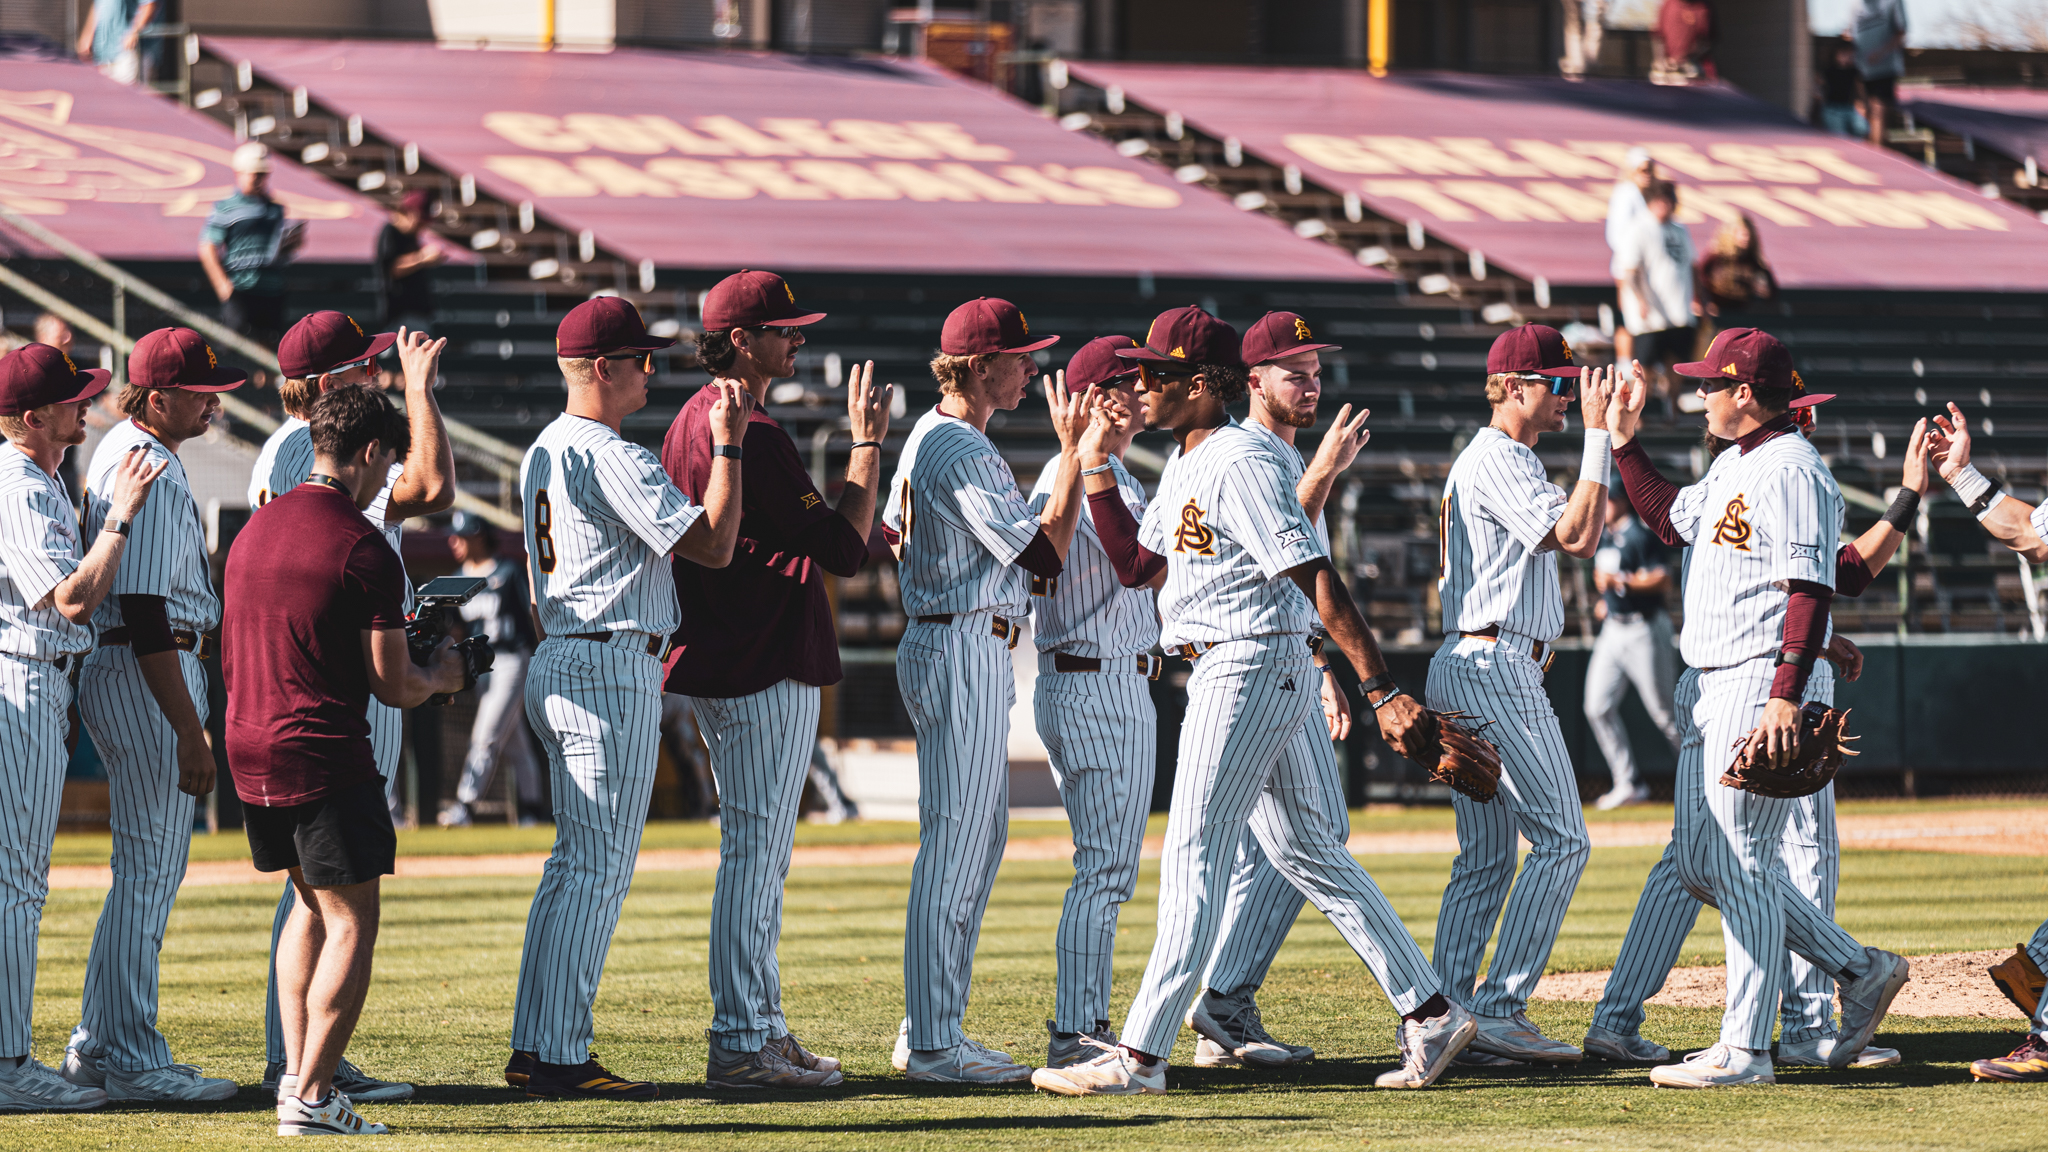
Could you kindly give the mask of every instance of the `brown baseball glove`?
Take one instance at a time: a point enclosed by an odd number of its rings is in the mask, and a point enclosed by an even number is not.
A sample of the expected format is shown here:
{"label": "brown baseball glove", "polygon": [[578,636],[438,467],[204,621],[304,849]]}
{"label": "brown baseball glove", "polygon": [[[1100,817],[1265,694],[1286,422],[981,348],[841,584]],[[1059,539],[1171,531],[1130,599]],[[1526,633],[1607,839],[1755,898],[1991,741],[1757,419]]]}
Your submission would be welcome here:
{"label": "brown baseball glove", "polygon": [[2030,1019],[2035,1013],[2044,990],[2048,990],[2048,978],[2034,962],[2023,944],[2016,945],[2016,951],[2012,956],[1987,970],[1996,985]]}
{"label": "brown baseball glove", "polygon": [[1818,702],[1808,702],[1800,711],[1800,743],[1790,762],[1782,768],[1772,765],[1765,742],[1755,739],[1755,730],[1735,743],[1736,759],[1720,779],[1721,784],[1771,798],[1800,798],[1817,792],[1828,785],[1849,757],[1859,754],[1846,745],[1859,738],[1847,735],[1845,729],[1848,711],[1832,709]]}
{"label": "brown baseball glove", "polygon": [[1459,722],[1471,718],[1464,712],[1442,713],[1428,710],[1428,722],[1434,726],[1434,736],[1429,742],[1437,746],[1438,756],[1429,774],[1432,781],[1444,784],[1481,803],[1489,802],[1496,794],[1502,771],[1501,757],[1495,745],[1478,735],[1488,724],[1471,727]]}

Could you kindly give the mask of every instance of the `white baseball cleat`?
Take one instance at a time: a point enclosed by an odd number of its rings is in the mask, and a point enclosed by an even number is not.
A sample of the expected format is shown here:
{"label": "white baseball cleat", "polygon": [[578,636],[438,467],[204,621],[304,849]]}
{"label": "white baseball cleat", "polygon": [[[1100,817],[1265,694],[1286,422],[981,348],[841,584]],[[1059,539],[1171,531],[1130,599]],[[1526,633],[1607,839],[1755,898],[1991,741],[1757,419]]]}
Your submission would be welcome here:
{"label": "white baseball cleat", "polygon": [[104,1067],[106,1093],[112,1102],[217,1102],[233,1098],[239,1090],[233,1080],[204,1077],[196,1065],[172,1064],[161,1068],[131,1073]]}
{"label": "white baseball cleat", "polygon": [[100,1107],[108,1101],[107,1093],[100,1088],[75,1084],[31,1056],[24,1056],[17,1066],[0,1059],[0,1113],[59,1111],[81,1111]]}
{"label": "white baseball cleat", "polygon": [[1869,1044],[1897,994],[1909,978],[1910,964],[1902,956],[1867,945],[1864,950],[1869,965],[1865,975],[1850,981],[1838,981],[1841,1010],[1841,1030],[1828,1056],[1828,1065],[1838,1070],[1850,1066]]}
{"label": "white baseball cleat", "polygon": [[1088,1046],[1090,1041],[1099,1046],[1115,1046],[1119,1041],[1118,1035],[1110,1026],[1108,1021],[1098,1020],[1094,1028],[1073,1034],[1070,1038],[1062,1039],[1053,1021],[1047,1020],[1049,1036],[1047,1068],[1061,1068],[1085,1062],[1096,1055]]}
{"label": "white baseball cleat", "polygon": [[61,1077],[73,1084],[84,1087],[105,1087],[105,1071],[99,1058],[81,1052],[74,1048],[67,1048],[60,1070]]}
{"label": "white baseball cleat", "polygon": [[1669,1061],[1673,1055],[1668,1048],[1650,1041],[1637,1034],[1624,1035],[1598,1026],[1592,1026],[1583,1041],[1583,1051],[1586,1056],[1609,1062],[1654,1064]]}
{"label": "white baseball cleat", "polygon": [[388,1134],[388,1129],[384,1124],[367,1121],[355,1112],[346,1094],[330,1089],[326,1101],[316,1105],[292,1096],[281,1099],[276,1106],[279,1136],[338,1135],[343,1136]]}
{"label": "white baseball cleat", "polygon": [[1585,1054],[1578,1048],[1546,1037],[1528,1018],[1525,1010],[1519,1010],[1508,1017],[1474,1015],[1478,1030],[1471,1042],[1471,1048],[1477,1051],[1518,1061],[1551,1064],[1579,1063]]}
{"label": "white baseball cleat", "polygon": [[898,1071],[907,1071],[911,1053],[908,1040],[910,1023],[907,1017],[902,1020],[892,1053],[891,1064]]}
{"label": "white baseball cleat", "polygon": [[930,1052],[910,1051],[905,1075],[912,1081],[968,1084],[1009,1085],[1030,1082],[1033,1069],[1019,1064],[1006,1054],[994,1051],[972,1040],[964,1040],[956,1047]]}
{"label": "white baseball cleat", "polygon": [[1600,796],[1595,803],[1596,809],[1604,811],[1613,810],[1624,807],[1644,805],[1650,802],[1652,795],[1648,787],[1638,786],[1631,789],[1614,789]]}
{"label": "white baseball cleat", "polygon": [[1768,1053],[1753,1053],[1717,1042],[1713,1047],[1687,1056],[1682,1062],[1653,1068],[1649,1076],[1654,1085],[1676,1088],[1705,1088],[1752,1084],[1775,1084],[1772,1062]]}
{"label": "white baseball cleat", "polygon": [[1376,1077],[1376,1085],[1383,1088],[1424,1088],[1432,1084],[1472,1040],[1477,1031],[1475,1016],[1454,1002],[1448,1011],[1432,1019],[1421,1021],[1403,1019],[1397,1028],[1397,1044],[1403,1061],[1402,1066]]}
{"label": "white baseball cleat", "polygon": [[[1779,1064],[1803,1067],[1833,1067],[1830,1061],[1836,1042],[1834,1037],[1821,1037],[1812,1040],[1779,1044],[1776,1059]],[[1902,1063],[1902,1056],[1898,1049],[1871,1046],[1866,1046],[1845,1066],[1852,1068],[1869,1068],[1895,1066]]]}
{"label": "white baseball cleat", "polygon": [[1084,1036],[1081,1043],[1095,1050],[1091,1059],[1063,1067],[1041,1069],[1031,1074],[1032,1086],[1053,1093],[1072,1096],[1162,1094],[1166,1091],[1166,1061],[1158,1060],[1148,1067],[1121,1048]]}
{"label": "white baseball cleat", "polygon": [[1186,1022],[1208,1045],[1198,1044],[1196,1065],[1206,1067],[1252,1065],[1275,1067],[1304,1063],[1314,1058],[1313,1048],[1277,1042],[1265,1029],[1252,990],[1244,990],[1226,997],[1205,989],[1187,1014]]}

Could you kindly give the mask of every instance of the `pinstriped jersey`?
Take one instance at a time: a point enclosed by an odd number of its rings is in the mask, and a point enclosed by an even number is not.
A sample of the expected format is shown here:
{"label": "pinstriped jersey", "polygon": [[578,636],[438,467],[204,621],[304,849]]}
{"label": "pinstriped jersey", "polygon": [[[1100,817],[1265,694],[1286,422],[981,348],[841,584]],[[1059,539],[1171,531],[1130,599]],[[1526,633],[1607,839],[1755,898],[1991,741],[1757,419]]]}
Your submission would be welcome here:
{"label": "pinstriped jersey", "polygon": [[1799,580],[1834,587],[1836,555],[1844,516],[1844,501],[1834,479],[1807,438],[1789,430],[1748,450],[1732,447],[1719,454],[1700,482],[1680,491],[1671,511],[1671,522],[1678,535],[1692,545],[1685,589],[1685,621],[1680,649],[1688,666],[1718,669],[1776,652],[1782,644],[1790,581]]}
{"label": "pinstriped jersey", "polygon": [[122,595],[163,596],[169,624],[173,629],[208,633],[220,623],[221,604],[212,587],[204,529],[182,462],[155,438],[126,419],[103,436],[86,471],[84,539],[96,538],[107,518],[110,502],[105,495],[120,461],[133,447],[145,451],[150,465],[168,458],[169,466],[153,484],[149,496],[135,518],[109,593],[91,618],[99,631],[124,626],[118,598]]}
{"label": "pinstriped jersey", "polygon": [[603,423],[564,413],[543,430],[523,459],[521,473],[526,545],[536,580],[534,592],[543,629],[550,637],[604,630],[632,630],[667,636],[680,624],[680,611],[666,558],[704,509],[676,488],[651,450],[626,440]]}
{"label": "pinstriped jersey", "polygon": [[1561,517],[1569,498],[1563,489],[1550,482],[1533,450],[1491,426],[1479,430],[1451,467],[1440,505],[1441,570],[1439,587],[1444,633],[1480,631],[1493,626],[1546,643],[1558,637],[1564,626],[1564,614],[1555,551],[1538,550]]}
{"label": "pinstriped jersey", "polygon": [[2048,501],[2044,501],[2041,505],[2037,505],[2030,517],[2030,526],[2038,537],[2048,541]]}
{"label": "pinstriped jersey", "polygon": [[9,444],[0,446],[0,506],[10,510],[0,521],[0,652],[44,661],[91,650],[94,635],[89,627],[72,622],[53,606],[35,607],[76,570],[82,559],[79,525],[60,481],[44,471],[28,454]]}
{"label": "pinstriped jersey", "polygon": [[1294,582],[1280,574],[1326,555],[1288,477],[1291,468],[1282,454],[1273,451],[1274,438],[1254,434],[1234,420],[1210,433],[1190,455],[1174,450],[1140,527],[1140,544],[1169,561],[1159,598],[1163,644],[1212,643],[1264,635],[1305,635],[1314,619],[1313,607]]}
{"label": "pinstriped jersey", "polygon": [[918,419],[901,452],[884,513],[884,525],[900,537],[899,581],[905,615],[962,614],[986,610],[1008,618],[1021,617],[1029,608],[1029,573],[1014,563],[1042,528],[1009,468],[985,433],[934,408]]}
{"label": "pinstriped jersey", "polygon": [[[1298,486],[1304,475],[1306,464],[1299,449],[1279,436],[1276,432],[1255,420],[1246,420],[1241,423],[1246,430],[1256,435],[1262,435],[1270,440],[1274,452],[1285,465],[1291,465],[1288,483],[1294,486],[1298,495]],[[1331,544],[1324,511],[1318,511],[1314,525],[1317,536],[1327,553]]]}
{"label": "pinstriped jersey", "polygon": [[[1151,590],[1123,587],[1092,522],[1092,510],[1085,502],[1062,574],[1051,582],[1034,577],[1030,580],[1034,639],[1041,652],[1058,651],[1084,658],[1111,659],[1146,651],[1158,640],[1160,628]],[[1144,515],[1145,499],[1143,488],[1116,457],[1109,458],[1120,496],[1138,519]],[[1059,461],[1056,456],[1039,475],[1029,501],[1034,512],[1042,512],[1058,484]]]}
{"label": "pinstriped jersey", "polygon": [[[253,467],[248,492],[251,510],[264,506],[271,499],[299,486],[313,470],[315,455],[308,422],[296,417],[289,417],[267,438]],[[387,523],[385,518],[394,483],[403,471],[403,463],[394,463],[376,497],[363,514],[381,533],[403,565],[402,539],[403,523]],[[403,606],[409,614],[414,606],[414,589],[407,578]]]}

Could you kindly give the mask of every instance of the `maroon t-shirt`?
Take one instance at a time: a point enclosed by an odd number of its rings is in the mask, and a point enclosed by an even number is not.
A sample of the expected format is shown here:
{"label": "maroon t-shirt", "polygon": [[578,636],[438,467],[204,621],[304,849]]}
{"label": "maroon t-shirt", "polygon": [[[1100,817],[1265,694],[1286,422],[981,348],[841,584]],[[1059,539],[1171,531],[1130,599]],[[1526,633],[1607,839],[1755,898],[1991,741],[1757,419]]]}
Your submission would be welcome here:
{"label": "maroon t-shirt", "polygon": [[227,691],[225,734],[229,764],[238,795],[245,804],[278,807],[307,803],[350,786],[378,779],[366,713],[371,694],[362,648],[362,630],[403,628],[404,573],[396,554],[345,494],[325,485],[307,483],[274,499],[254,513],[229,550],[223,590],[222,669]]}
{"label": "maroon t-shirt", "polygon": [[[765,413],[755,410],[742,440],[741,489],[743,513],[733,560],[725,569],[710,569],[678,557],[672,563],[682,622],[675,634],[665,691],[723,699],[756,693],[786,679],[823,687],[844,678],[823,574],[853,576],[868,557],[867,543],[824,499],[812,483],[787,433]],[[713,457],[709,413],[716,391],[706,386],[687,401],[665,437],[660,459],[673,482],[696,502],[705,499]]]}

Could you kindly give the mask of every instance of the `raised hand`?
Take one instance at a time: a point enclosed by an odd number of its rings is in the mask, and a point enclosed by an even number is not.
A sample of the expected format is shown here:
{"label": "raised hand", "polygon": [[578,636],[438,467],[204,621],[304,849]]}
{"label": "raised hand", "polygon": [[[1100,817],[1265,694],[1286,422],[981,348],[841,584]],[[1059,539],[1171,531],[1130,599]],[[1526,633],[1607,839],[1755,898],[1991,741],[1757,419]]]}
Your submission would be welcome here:
{"label": "raised hand", "polygon": [[132,521],[145,503],[154,482],[167,468],[170,461],[168,455],[152,468],[148,453],[139,449],[125,453],[116,467],[110,498],[110,518]]}
{"label": "raised hand", "polygon": [[730,381],[717,380],[706,386],[717,389],[717,398],[713,401],[709,415],[709,422],[714,445],[739,444],[743,440],[746,425],[753,411],[753,395],[746,387]]}
{"label": "raised hand", "polygon": [[1370,409],[1360,409],[1354,419],[1351,415],[1351,405],[1347,404],[1339,409],[1333,426],[1325,435],[1316,453],[1316,463],[1327,467],[1330,473],[1339,473],[1349,467],[1370,438],[1370,430],[1365,428],[1365,423],[1370,414]]}
{"label": "raised hand", "polygon": [[410,331],[401,326],[395,347],[399,354],[406,389],[410,391],[416,388],[432,388],[438,376],[438,361],[448,342],[446,338],[434,339],[419,331]]}
{"label": "raised hand", "polygon": [[1590,430],[1606,429],[1609,425],[1609,410],[1613,396],[1617,374],[1613,368],[1596,368],[1587,369],[1580,377],[1580,403],[1582,419],[1586,428]]}
{"label": "raised hand", "polygon": [[1905,450],[1902,474],[1902,486],[1925,496],[1930,486],[1930,439],[1928,433],[1929,420],[1923,418],[1916,423]]}
{"label": "raised hand", "polygon": [[893,396],[893,383],[875,387],[872,382],[874,366],[872,360],[853,367],[848,380],[848,409],[850,428],[855,441],[881,441],[886,438]]}
{"label": "raised hand", "polygon": [[1970,463],[1972,441],[1965,416],[1954,403],[1948,403],[1949,416],[1936,415],[1933,419],[1934,429],[1927,434],[1927,447],[1943,480],[1952,482],[1956,474]]}
{"label": "raised hand", "polygon": [[1045,394],[1054,428],[1063,452],[1076,450],[1079,440],[1089,421],[1090,394],[1096,390],[1091,388],[1078,394],[1070,392],[1066,387],[1063,370],[1058,370],[1044,384]]}
{"label": "raised hand", "polygon": [[[1632,441],[1640,425],[1641,417],[1649,391],[1649,381],[1640,361],[1630,360],[1630,376],[1612,386],[1605,424],[1612,436],[1613,447],[1619,448]],[[1611,372],[1616,376],[1621,375],[1621,366],[1616,363]]]}

